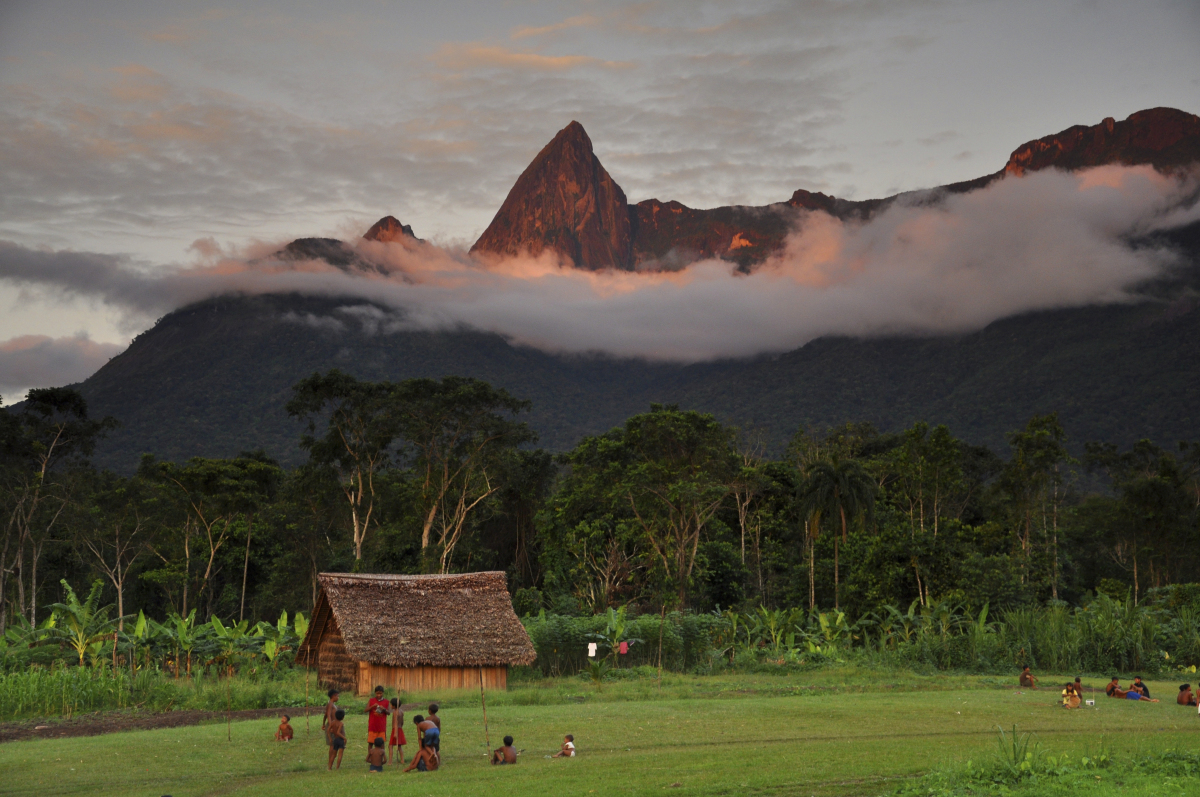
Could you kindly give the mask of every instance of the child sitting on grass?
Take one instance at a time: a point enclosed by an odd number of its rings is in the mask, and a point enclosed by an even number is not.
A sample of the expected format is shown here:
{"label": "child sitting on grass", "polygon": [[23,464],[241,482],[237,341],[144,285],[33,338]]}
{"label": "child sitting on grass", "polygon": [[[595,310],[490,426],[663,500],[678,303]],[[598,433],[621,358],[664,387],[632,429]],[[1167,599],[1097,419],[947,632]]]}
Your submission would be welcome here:
{"label": "child sitting on grass", "polygon": [[345,713],[343,709],[338,709],[329,723],[327,730],[327,735],[329,739],[329,751],[328,770],[335,769],[334,763],[336,758],[336,768],[339,769],[346,743],[344,721]]}
{"label": "child sitting on grass", "polygon": [[276,741],[291,741],[293,737],[293,730],[290,724],[290,717],[286,714],[282,715],[279,727],[276,732],[275,737]]}
{"label": "child sitting on grass", "polygon": [[568,757],[575,757],[576,753],[573,735],[567,734],[564,738],[561,750],[552,756],[553,758]]}
{"label": "child sitting on grass", "polygon": [[386,754],[384,748],[384,742],[382,737],[377,737],[370,748],[365,761],[369,764],[369,772],[373,773],[378,772],[383,772],[383,766],[386,761]]}
{"label": "child sitting on grass", "polygon": [[496,765],[515,764],[517,761],[517,752],[513,746],[514,741],[512,736],[505,736],[503,739],[503,746],[495,750],[492,757],[491,764]]}
{"label": "child sitting on grass", "polygon": [[439,764],[439,756],[437,752],[431,745],[432,738],[427,736],[422,738],[420,748],[409,765],[403,772],[409,772],[415,769],[422,772],[429,771],[437,771]]}

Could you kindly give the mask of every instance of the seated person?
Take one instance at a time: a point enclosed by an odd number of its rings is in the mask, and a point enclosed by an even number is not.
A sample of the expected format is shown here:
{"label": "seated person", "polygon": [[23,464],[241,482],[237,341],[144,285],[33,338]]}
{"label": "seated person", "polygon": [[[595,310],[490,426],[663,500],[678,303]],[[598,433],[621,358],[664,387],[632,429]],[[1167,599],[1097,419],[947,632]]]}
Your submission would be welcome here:
{"label": "seated person", "polygon": [[1184,684],[1179,687],[1179,692],[1177,698],[1177,702],[1179,705],[1190,706],[1196,705],[1196,698],[1193,692],[1192,692],[1190,684]]}
{"label": "seated person", "polygon": [[1105,692],[1108,697],[1123,699],[1126,697],[1126,691],[1119,688],[1119,680],[1117,676],[1113,676],[1110,682],[1106,687]]}
{"label": "seated person", "polygon": [[287,714],[282,715],[279,727],[276,732],[275,739],[279,741],[291,741],[294,735],[289,716]]}
{"label": "seated person", "polygon": [[1135,676],[1131,689],[1135,689],[1140,693],[1142,697],[1147,699],[1151,698],[1150,691],[1145,683],[1144,684],[1140,676]]}
{"label": "seated person", "polygon": [[1019,683],[1021,687],[1026,688],[1036,689],[1036,683],[1037,679],[1031,673],[1030,668],[1027,664],[1023,669],[1019,679]]}
{"label": "seated person", "polygon": [[421,741],[421,746],[404,772],[409,772],[415,769],[422,772],[431,771],[437,771],[439,764],[439,756],[436,750],[432,747],[430,743],[432,739],[428,737],[423,737]]}
{"label": "seated person", "polygon": [[1157,699],[1148,698],[1144,697],[1134,684],[1131,684],[1130,689],[1125,692],[1125,699],[1129,700],[1154,703],[1159,702]]}
{"label": "seated person", "polygon": [[503,739],[503,746],[496,749],[493,754],[491,762],[494,765],[516,764],[517,760],[517,752],[513,746],[513,736],[505,736]]}
{"label": "seated person", "polygon": [[555,753],[552,758],[575,757],[576,753],[576,749],[574,743],[574,738],[572,734],[567,734],[564,738],[562,746],[559,752]]}
{"label": "seated person", "polygon": [[386,761],[386,752],[384,746],[384,741],[382,737],[376,737],[370,746],[366,761],[369,765],[369,773],[383,772]]}
{"label": "seated person", "polygon": [[1072,708],[1078,708],[1080,704],[1080,699],[1079,695],[1075,690],[1075,685],[1071,682],[1067,682],[1062,692],[1062,703],[1063,707]]}

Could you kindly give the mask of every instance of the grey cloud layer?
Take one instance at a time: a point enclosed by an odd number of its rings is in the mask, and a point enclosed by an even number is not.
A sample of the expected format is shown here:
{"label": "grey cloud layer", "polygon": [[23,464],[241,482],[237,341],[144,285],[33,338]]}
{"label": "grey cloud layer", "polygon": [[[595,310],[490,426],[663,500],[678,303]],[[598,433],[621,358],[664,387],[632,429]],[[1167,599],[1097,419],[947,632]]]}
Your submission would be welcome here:
{"label": "grey cloud layer", "polygon": [[82,334],[71,337],[53,338],[46,336],[23,336],[0,342],[0,396],[10,403],[20,398],[31,387],[58,386],[81,381],[93,373],[124,348],[122,345],[92,341],[88,336]]}
{"label": "grey cloud layer", "polygon": [[[726,262],[703,262],[674,273],[587,272],[561,266],[548,256],[480,264],[460,250],[415,242],[392,244],[357,241],[360,255],[381,265],[378,272],[350,274],[318,262],[286,263],[260,258],[233,259],[206,248],[208,260],[164,272],[150,270],[118,257],[78,253],[34,251],[9,243],[0,245],[0,279],[28,288],[40,285],[93,298],[147,316],[220,292],[296,292],[347,297],[347,306],[333,316],[287,318],[337,334],[353,325],[376,335],[411,328],[448,329],[466,325],[503,334],[516,342],[558,352],[590,352],[689,361],[789,350],[822,335],[938,334],[973,330],[1004,316],[1029,310],[1129,300],[1133,287],[1175,265],[1174,253],[1148,246],[1130,247],[1127,239],[1200,219],[1197,178],[1167,178],[1148,168],[1104,167],[1081,173],[1043,172],[925,204],[897,204],[864,224],[845,224],[821,212],[804,215],[783,252],[748,276],[735,274]],[[388,313],[361,300],[392,309]]]}

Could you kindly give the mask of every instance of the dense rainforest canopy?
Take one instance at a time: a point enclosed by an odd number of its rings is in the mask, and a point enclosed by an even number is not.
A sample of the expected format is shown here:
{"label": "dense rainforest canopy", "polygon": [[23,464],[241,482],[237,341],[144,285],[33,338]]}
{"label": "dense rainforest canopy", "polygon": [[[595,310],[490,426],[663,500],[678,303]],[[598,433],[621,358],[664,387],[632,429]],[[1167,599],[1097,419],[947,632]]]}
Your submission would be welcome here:
{"label": "dense rainforest canopy", "polygon": [[522,419],[530,404],[482,381],[458,377],[367,383],[333,370],[295,384],[287,411],[303,424],[304,465],[288,470],[255,450],[233,458],[166,462],[147,455],[137,473],[127,477],[95,469],[87,458],[114,422],[90,417],[81,395],[69,389],[34,390],[18,408],[0,412],[0,624],[43,621],[49,605],[67,598],[63,581],[84,590],[97,579],[119,615],[175,613],[252,620],[311,608],[318,571],[449,572],[506,570],[519,613],[593,614],[618,605],[644,612],[765,607],[840,608],[853,618],[889,605],[951,601],[967,609],[1081,601],[1099,593],[1138,601],[1151,588],[1200,580],[1200,443],[1167,446],[1145,441],[1124,449],[1103,441],[1068,441],[1056,414],[1037,416],[1009,434],[1004,452],[966,444],[945,426],[919,423],[900,433],[880,433],[866,423],[796,431],[784,456],[768,458],[759,431],[729,427],[707,414],[657,404],[558,456],[542,451]]}

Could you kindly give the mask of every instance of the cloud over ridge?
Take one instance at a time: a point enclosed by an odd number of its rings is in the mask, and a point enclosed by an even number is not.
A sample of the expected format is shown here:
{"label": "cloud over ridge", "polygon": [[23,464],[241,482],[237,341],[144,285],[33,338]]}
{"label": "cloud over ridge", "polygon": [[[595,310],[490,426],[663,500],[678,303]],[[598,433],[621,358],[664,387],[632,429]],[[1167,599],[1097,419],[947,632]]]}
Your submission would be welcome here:
{"label": "cloud over ridge", "polygon": [[588,272],[562,265],[550,255],[483,262],[460,250],[414,241],[386,244],[361,240],[352,244],[376,269],[339,269],[321,261],[286,261],[267,255],[279,247],[263,245],[233,257],[210,245],[196,248],[200,258],[191,264],[154,269],[121,256],[35,250],[0,241],[0,279],[32,291],[49,290],[87,297],[124,311],[133,326],[191,302],[221,293],[300,293],[347,297],[347,311],[327,318],[292,318],[335,335],[348,327],[379,335],[403,329],[452,329],[464,326],[500,333],[514,342],[550,351],[693,361],[788,351],[824,335],[870,336],[963,333],[1020,312],[1132,300],[1138,284],[1167,272],[1178,260],[1173,252],[1149,245],[1130,246],[1129,239],[1200,220],[1198,175],[1165,176],[1148,167],[1107,166],[1075,173],[1048,171],[1002,180],[966,195],[912,195],[863,222],[844,222],[817,211],[801,215],[783,250],[746,276],[724,261],[702,261],[675,272]]}

